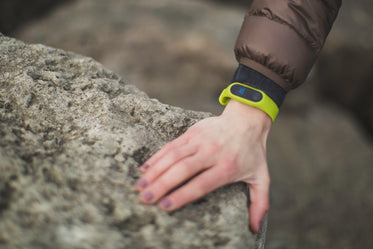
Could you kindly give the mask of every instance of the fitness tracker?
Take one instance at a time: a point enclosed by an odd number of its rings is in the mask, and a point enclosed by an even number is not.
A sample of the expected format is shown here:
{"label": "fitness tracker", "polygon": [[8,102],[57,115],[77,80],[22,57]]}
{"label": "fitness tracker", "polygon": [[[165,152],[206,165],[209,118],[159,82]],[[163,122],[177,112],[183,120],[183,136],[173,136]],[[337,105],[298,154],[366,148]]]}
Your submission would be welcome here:
{"label": "fitness tracker", "polygon": [[262,91],[272,100],[276,103],[276,105],[280,108],[284,100],[286,95],[286,91],[281,87],[273,81],[264,75],[244,65],[240,64],[233,75],[230,84],[235,82],[239,82],[241,83]]}
{"label": "fitness tracker", "polygon": [[255,88],[238,82],[233,82],[235,83],[230,84],[227,88],[223,90],[219,98],[219,102],[223,105],[226,106],[230,99],[234,99],[245,104],[255,107],[260,109],[266,113],[270,116],[273,123],[279,111],[279,108],[275,102],[265,93],[261,90]]}

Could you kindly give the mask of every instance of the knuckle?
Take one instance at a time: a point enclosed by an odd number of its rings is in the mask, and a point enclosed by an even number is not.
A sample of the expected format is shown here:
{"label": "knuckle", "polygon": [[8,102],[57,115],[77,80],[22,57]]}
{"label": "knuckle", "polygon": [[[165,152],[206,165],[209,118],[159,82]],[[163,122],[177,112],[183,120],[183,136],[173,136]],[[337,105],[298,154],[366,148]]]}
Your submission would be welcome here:
{"label": "knuckle", "polygon": [[198,127],[198,123],[197,123],[193,125],[188,129],[187,130],[184,134],[185,135],[189,137],[193,137],[199,135],[201,132],[201,130],[199,126]]}
{"label": "knuckle", "polygon": [[205,147],[204,151],[207,156],[212,156],[219,152],[221,148],[221,146],[217,144],[212,144],[208,146],[206,146],[206,149]]}
{"label": "knuckle", "polygon": [[198,182],[200,183],[196,183],[194,187],[193,195],[193,199],[197,199],[205,195],[207,186],[202,182]]}
{"label": "knuckle", "polygon": [[168,143],[164,145],[164,149],[167,150],[172,150],[174,147],[174,143],[172,142],[168,142]]}
{"label": "knuckle", "polygon": [[156,184],[157,184],[156,189],[158,190],[159,194],[162,194],[168,192],[168,190],[169,190],[171,186],[170,186],[169,182],[162,178],[158,180]]}
{"label": "knuckle", "polygon": [[157,167],[153,167],[151,171],[148,171],[146,175],[149,180],[149,182],[153,182],[162,172],[161,168]]}
{"label": "knuckle", "polygon": [[174,161],[175,161],[179,159],[181,153],[179,149],[175,148],[173,149],[169,152],[169,156],[173,162]]}
{"label": "knuckle", "polygon": [[190,136],[188,136],[188,135],[184,133],[185,134],[183,134],[171,142],[174,148],[177,147],[178,147],[188,144],[189,140],[190,140]]}
{"label": "knuckle", "polygon": [[181,172],[181,174],[188,175],[189,175],[194,171],[193,166],[193,165],[190,161],[186,161],[184,160],[181,164],[179,168],[179,169]]}
{"label": "knuckle", "polygon": [[207,181],[204,181],[200,179],[197,181],[195,181],[187,184],[187,188],[184,189],[187,190],[187,195],[191,196],[190,197],[190,198],[195,199],[200,197],[206,194],[209,187],[209,185]]}

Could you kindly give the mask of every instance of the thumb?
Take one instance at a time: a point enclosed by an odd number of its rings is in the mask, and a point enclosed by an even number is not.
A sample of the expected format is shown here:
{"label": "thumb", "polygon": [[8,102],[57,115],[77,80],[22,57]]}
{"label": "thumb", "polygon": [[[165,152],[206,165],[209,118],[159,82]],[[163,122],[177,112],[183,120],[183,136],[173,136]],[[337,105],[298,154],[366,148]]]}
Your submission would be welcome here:
{"label": "thumb", "polygon": [[267,185],[267,183],[251,184],[249,184],[250,202],[249,212],[250,222],[250,230],[256,234],[260,232],[261,226],[262,221],[267,212],[269,208],[269,181]]}

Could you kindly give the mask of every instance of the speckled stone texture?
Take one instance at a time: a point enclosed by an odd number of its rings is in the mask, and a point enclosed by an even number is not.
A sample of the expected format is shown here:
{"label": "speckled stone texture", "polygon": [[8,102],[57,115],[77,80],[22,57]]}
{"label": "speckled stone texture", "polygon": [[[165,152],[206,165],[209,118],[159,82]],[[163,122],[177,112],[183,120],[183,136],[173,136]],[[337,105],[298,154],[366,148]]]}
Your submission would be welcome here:
{"label": "speckled stone texture", "polygon": [[[370,107],[372,87],[373,16],[371,0],[343,1],[342,8],[313,71],[305,84],[287,95],[286,100],[268,138],[268,161],[271,177],[271,206],[269,214],[269,227],[266,238],[266,249],[284,249],[295,248],[308,249],[323,248],[332,249],[373,248],[372,232],[373,228],[373,143],[354,117],[358,111],[349,112],[334,103],[331,94],[325,98],[320,96],[320,90],[339,96],[341,100],[364,105],[358,112],[368,110],[371,117],[373,113]],[[149,95],[169,104],[195,110],[204,110],[219,114],[222,110],[217,103],[218,94],[225,88],[237,65],[234,57],[233,46],[250,1],[232,0],[75,0],[69,4],[59,7],[37,21],[25,23],[14,35],[19,39],[31,43],[40,43],[85,55],[94,58],[123,77],[127,83],[134,84]],[[231,7],[232,2],[244,3],[236,8]]]}
{"label": "speckled stone texture", "polygon": [[0,248],[152,248],[189,248],[227,248],[242,249],[263,247],[263,239],[256,243],[256,237],[249,232],[245,184],[237,184],[225,187],[172,214],[163,213],[154,206],[145,206],[140,203],[133,186],[139,175],[138,166],[165,143],[181,134],[192,124],[209,114],[189,111],[163,104],[124,82],[117,76],[92,59],[40,45],[27,45],[19,41],[0,35],[0,240]]}

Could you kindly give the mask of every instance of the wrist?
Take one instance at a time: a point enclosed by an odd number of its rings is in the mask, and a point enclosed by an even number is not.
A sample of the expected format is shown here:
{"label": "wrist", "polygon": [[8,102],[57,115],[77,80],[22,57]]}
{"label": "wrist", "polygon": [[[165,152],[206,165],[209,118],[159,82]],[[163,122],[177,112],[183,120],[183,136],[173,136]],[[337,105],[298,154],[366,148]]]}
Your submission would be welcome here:
{"label": "wrist", "polygon": [[265,131],[269,131],[272,123],[271,117],[266,113],[260,109],[240,102],[234,99],[230,99],[223,112],[222,115],[230,119],[234,119],[245,124],[250,124],[261,128]]}
{"label": "wrist", "polygon": [[270,116],[273,123],[279,111],[277,104],[264,92],[242,83],[236,82],[231,84],[226,88],[222,92],[219,97],[219,102],[223,105],[227,105],[230,99],[234,99],[247,105],[255,107],[262,110]]}

